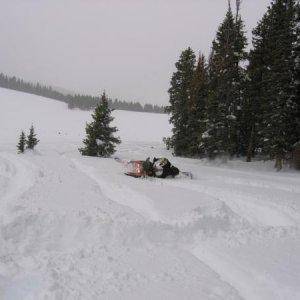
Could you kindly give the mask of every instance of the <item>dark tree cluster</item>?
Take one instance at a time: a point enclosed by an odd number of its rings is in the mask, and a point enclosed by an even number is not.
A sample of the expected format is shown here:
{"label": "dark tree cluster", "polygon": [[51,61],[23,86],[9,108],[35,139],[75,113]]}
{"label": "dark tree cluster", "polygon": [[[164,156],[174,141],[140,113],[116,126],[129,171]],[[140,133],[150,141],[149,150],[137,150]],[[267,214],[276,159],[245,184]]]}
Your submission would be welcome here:
{"label": "dark tree cluster", "polygon": [[37,139],[35,131],[33,125],[31,125],[29,135],[28,133],[27,138],[23,130],[22,132],[21,132],[18,145],[17,144],[18,153],[24,153],[25,149],[29,149],[33,150],[36,145],[38,144],[39,140]]}
{"label": "dark tree cluster", "polygon": [[220,155],[244,157],[249,161],[257,155],[275,159],[277,170],[281,169],[283,161],[288,157],[296,143],[300,141],[300,126],[299,109],[300,105],[299,86],[299,66],[300,62],[299,47],[299,4],[294,0],[274,0],[261,20],[253,31],[253,48],[248,54],[246,50],[247,42],[244,30],[244,24],[240,14],[240,7],[241,1],[236,0],[236,11],[231,10],[230,3],[225,17],[219,28],[212,44],[212,51],[207,61],[201,53],[196,62],[196,56],[191,48],[184,50],[175,66],[176,70],[173,74],[169,91],[170,101],[167,111],[170,115],[170,121],[173,125],[173,135],[169,138],[165,138],[165,142],[168,148],[173,148],[174,155],[193,157],[206,157],[213,158]]}
{"label": "dark tree cluster", "polygon": [[[20,91],[45,97],[53,99],[67,103],[69,108],[72,109],[76,108],[84,110],[90,110],[95,108],[99,102],[101,98],[88,95],[83,95],[79,94],[71,95],[70,94],[66,95],[53,89],[53,88],[49,86],[45,86],[38,83],[35,84],[27,82],[21,79],[14,77],[10,77],[0,72],[0,87]],[[148,104],[143,105],[138,102],[129,102],[123,101],[116,99],[108,99],[109,106],[113,109],[133,111],[141,112],[160,113],[164,113],[164,107],[156,105]]]}

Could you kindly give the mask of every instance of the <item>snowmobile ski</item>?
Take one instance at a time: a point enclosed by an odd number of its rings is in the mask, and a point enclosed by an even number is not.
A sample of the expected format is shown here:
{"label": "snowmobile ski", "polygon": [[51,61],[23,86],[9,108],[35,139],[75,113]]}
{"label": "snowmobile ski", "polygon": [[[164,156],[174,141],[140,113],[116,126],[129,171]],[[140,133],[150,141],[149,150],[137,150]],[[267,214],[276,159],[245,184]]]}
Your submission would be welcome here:
{"label": "snowmobile ski", "polygon": [[191,179],[194,179],[194,177],[192,173],[191,172],[181,171],[180,170],[180,174],[182,174],[182,175]]}

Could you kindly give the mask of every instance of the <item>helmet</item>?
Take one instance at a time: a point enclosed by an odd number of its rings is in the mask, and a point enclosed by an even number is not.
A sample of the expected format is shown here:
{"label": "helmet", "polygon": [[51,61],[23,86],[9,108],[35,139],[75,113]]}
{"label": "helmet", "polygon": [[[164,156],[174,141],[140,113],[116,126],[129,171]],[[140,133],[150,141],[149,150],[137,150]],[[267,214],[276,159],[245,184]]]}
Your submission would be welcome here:
{"label": "helmet", "polygon": [[160,166],[162,166],[162,167],[166,165],[168,162],[169,161],[165,158],[160,158],[158,161]]}
{"label": "helmet", "polygon": [[163,172],[163,167],[159,164],[158,160],[155,164],[154,162],[154,171],[156,176],[161,176]]}

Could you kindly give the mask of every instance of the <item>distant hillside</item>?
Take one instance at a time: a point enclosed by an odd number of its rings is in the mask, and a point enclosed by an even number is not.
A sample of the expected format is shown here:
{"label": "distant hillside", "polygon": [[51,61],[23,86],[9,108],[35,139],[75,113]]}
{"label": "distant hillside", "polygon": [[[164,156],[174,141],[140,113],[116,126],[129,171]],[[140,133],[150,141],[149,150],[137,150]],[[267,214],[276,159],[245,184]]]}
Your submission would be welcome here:
{"label": "distant hillside", "polygon": [[[92,109],[96,106],[100,99],[100,97],[96,97],[94,96],[77,94],[73,95],[63,93],[61,87],[59,91],[49,86],[42,85],[38,83],[31,83],[15,77],[10,77],[0,72],[0,87],[20,91],[53,99],[67,103],[70,109],[78,108],[84,110],[88,110]],[[141,112],[160,113],[164,113],[164,107],[156,105],[148,104],[143,105],[138,102],[129,102],[123,101],[116,99],[109,99],[109,104],[111,108],[119,110],[124,110]]]}
{"label": "distant hillside", "polygon": [[63,88],[63,87],[52,85],[52,87],[51,85],[52,89],[57,91],[65,95],[74,95],[77,93],[73,91],[68,89]]}

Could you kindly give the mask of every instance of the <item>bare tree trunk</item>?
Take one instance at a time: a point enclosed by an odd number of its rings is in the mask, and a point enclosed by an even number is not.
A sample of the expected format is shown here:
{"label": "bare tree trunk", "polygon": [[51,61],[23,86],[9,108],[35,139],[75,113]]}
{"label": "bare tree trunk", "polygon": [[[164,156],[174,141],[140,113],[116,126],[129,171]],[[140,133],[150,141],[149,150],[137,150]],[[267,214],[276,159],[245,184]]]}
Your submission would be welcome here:
{"label": "bare tree trunk", "polygon": [[282,169],[283,165],[283,160],[282,155],[278,154],[277,154],[275,160],[276,158],[275,163],[275,167],[277,171],[280,171]]}
{"label": "bare tree trunk", "polygon": [[245,161],[250,162],[251,162],[252,158],[253,151],[254,135],[254,126],[252,126],[250,137],[250,139],[247,151],[247,160]]}
{"label": "bare tree trunk", "polygon": [[236,22],[237,22],[239,17],[241,5],[241,0],[236,0]]}

